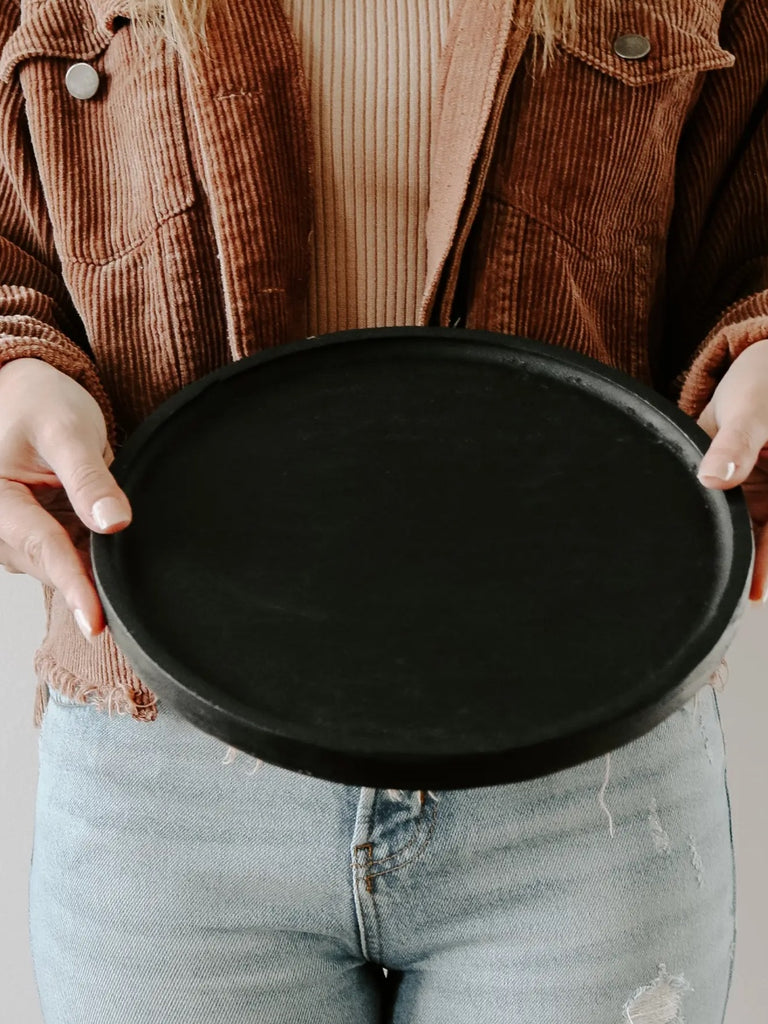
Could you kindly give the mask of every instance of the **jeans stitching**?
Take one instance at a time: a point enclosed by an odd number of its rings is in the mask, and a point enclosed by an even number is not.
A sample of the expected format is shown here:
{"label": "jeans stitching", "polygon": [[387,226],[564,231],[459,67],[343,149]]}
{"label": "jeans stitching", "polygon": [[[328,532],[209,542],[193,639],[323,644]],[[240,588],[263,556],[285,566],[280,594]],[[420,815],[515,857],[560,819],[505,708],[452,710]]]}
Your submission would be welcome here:
{"label": "jeans stitching", "polygon": [[437,804],[433,803],[431,811],[431,819],[426,836],[420,841],[425,822],[421,823],[415,836],[408,844],[389,856],[376,860],[371,860],[367,863],[366,868],[385,863],[401,856],[403,852],[413,847],[415,843],[420,842],[419,847],[414,854],[395,866],[379,871],[367,873],[366,878],[374,877],[395,871],[416,859],[428,843],[435,829],[437,813]]}

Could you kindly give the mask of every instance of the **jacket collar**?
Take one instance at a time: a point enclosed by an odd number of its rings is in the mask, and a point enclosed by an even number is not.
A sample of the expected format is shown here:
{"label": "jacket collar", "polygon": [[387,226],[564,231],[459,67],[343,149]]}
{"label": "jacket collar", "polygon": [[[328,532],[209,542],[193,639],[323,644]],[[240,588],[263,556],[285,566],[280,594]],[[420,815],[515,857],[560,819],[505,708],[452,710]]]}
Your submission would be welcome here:
{"label": "jacket collar", "polygon": [[431,123],[430,196],[426,227],[427,245],[427,272],[419,320],[422,325],[429,322],[449,256],[455,243],[461,219],[472,193],[482,188],[484,176],[475,173],[484,147],[488,144],[489,125],[494,122],[493,113],[504,102],[506,91],[499,88],[503,81],[508,85],[520,59],[531,29],[533,0],[460,0],[454,11],[441,61],[437,98]]}

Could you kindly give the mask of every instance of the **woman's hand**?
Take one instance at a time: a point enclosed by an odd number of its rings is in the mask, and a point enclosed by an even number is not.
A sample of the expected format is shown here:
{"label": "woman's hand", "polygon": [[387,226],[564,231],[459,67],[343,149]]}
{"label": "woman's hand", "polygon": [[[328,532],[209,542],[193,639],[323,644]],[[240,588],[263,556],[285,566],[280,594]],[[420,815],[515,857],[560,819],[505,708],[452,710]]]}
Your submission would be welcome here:
{"label": "woman's hand", "polygon": [[129,501],[106,467],[115,459],[107,440],[105,420],[96,400],[73,379],[41,360],[21,357],[0,368],[0,563],[10,572],[31,574],[46,584],[61,590],[84,635],[92,637],[104,631],[105,622],[90,563],[90,532],[113,533],[129,524],[132,514]]}
{"label": "woman's hand", "polygon": [[752,344],[736,358],[720,382],[697,422],[713,440],[700,466],[698,477],[705,486],[723,490],[742,484],[752,522],[755,545],[755,559],[749,599],[768,601],[768,339]]}

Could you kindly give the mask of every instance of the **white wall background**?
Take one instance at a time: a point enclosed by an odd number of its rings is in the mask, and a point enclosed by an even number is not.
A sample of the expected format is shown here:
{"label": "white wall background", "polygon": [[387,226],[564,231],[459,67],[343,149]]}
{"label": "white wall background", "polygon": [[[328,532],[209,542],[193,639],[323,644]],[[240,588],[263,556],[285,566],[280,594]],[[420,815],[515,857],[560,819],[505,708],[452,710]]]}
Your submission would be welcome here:
{"label": "white wall background", "polygon": [[[35,682],[32,667],[33,654],[43,635],[44,624],[41,586],[36,580],[0,571],[0,699],[3,712],[0,721],[0,921],[0,1020],[21,1024],[42,1024],[34,984],[28,942],[27,891],[37,767],[37,731],[31,726]],[[768,607],[750,607],[728,655],[729,681],[720,698],[728,755],[728,778],[731,797],[737,866],[737,946],[736,963],[726,1024],[755,1024],[766,1019],[768,984],[764,950],[768,936],[768,882],[766,878],[768,837],[768,736]]]}

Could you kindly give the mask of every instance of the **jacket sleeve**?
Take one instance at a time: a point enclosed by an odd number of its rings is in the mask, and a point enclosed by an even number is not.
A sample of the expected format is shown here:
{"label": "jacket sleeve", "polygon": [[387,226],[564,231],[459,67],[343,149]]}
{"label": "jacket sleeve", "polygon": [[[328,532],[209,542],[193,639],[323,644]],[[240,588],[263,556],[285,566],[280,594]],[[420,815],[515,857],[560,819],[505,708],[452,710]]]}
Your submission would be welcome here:
{"label": "jacket sleeve", "polygon": [[697,419],[730,365],[751,343],[768,338],[768,44],[768,7],[763,0],[729,0],[725,8],[719,41],[737,57],[733,68],[709,74],[684,132],[679,152],[676,196],[667,255],[666,318],[662,359],[675,380],[672,392],[682,410]]}
{"label": "jacket sleeve", "polygon": [[[117,442],[114,412],[91,355],[82,323],[74,308],[62,277],[42,188],[36,172],[36,163],[26,126],[23,97],[18,77],[14,76],[8,85],[0,84],[0,367],[11,360],[23,357],[38,357],[74,379],[85,388],[100,405],[106,421],[108,439],[114,451]],[[14,13],[18,15],[18,4],[0,4],[0,45],[4,44],[14,27]]]}

